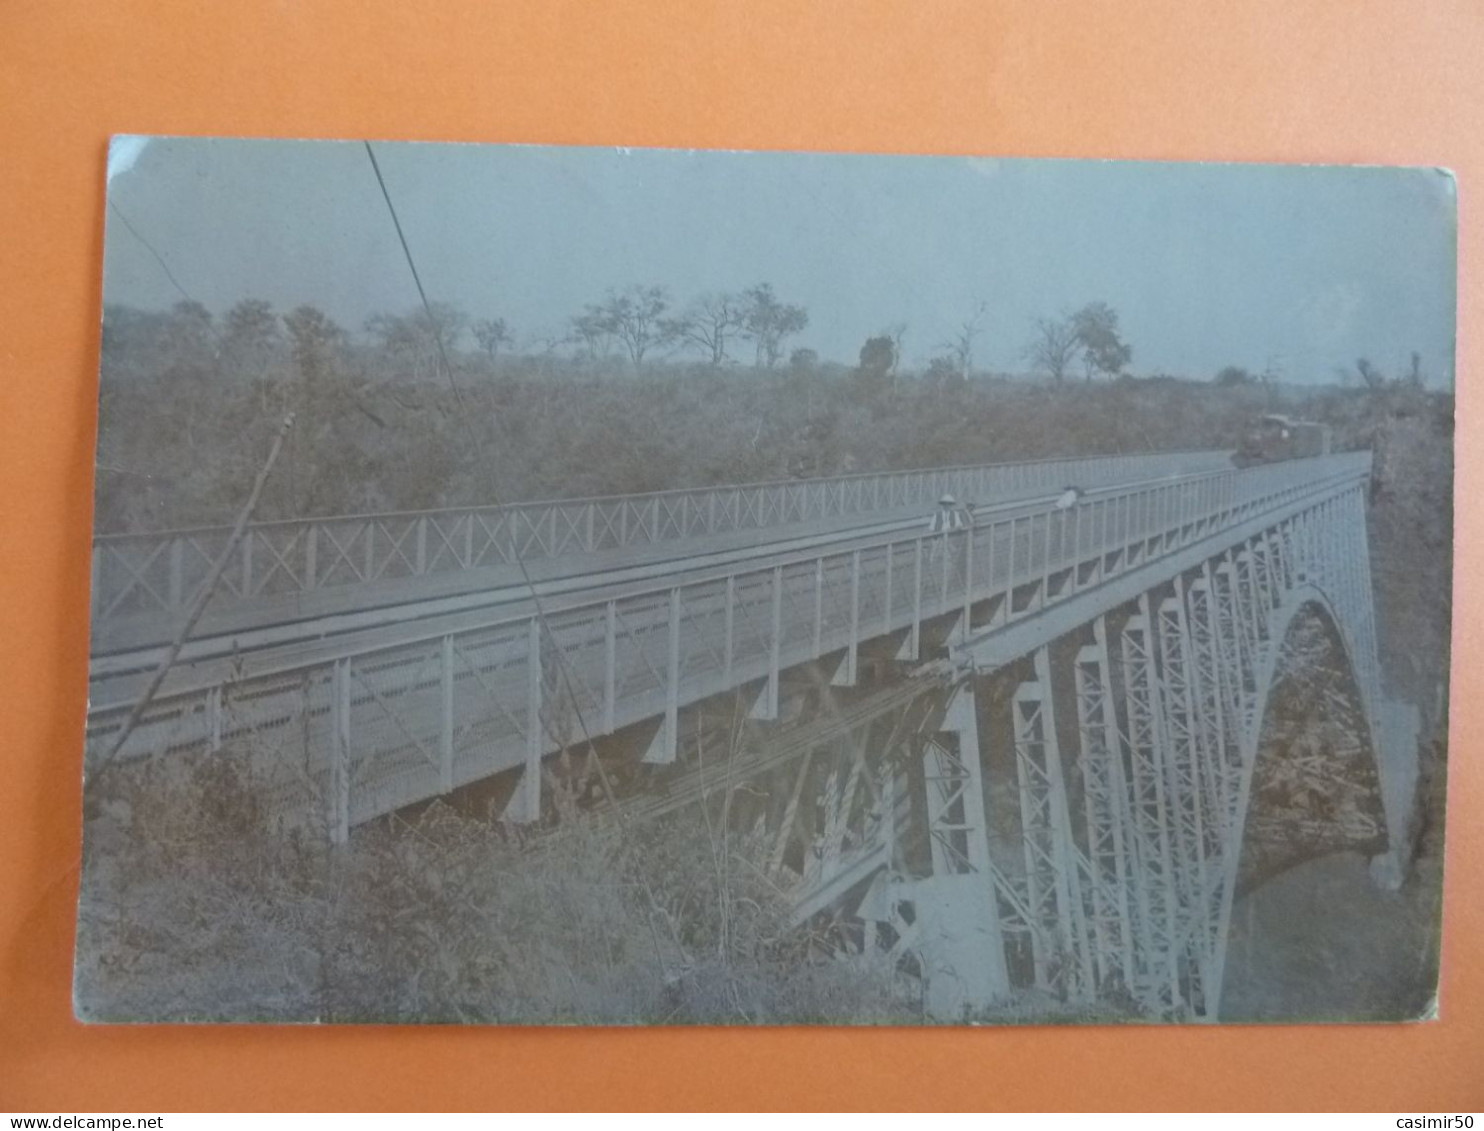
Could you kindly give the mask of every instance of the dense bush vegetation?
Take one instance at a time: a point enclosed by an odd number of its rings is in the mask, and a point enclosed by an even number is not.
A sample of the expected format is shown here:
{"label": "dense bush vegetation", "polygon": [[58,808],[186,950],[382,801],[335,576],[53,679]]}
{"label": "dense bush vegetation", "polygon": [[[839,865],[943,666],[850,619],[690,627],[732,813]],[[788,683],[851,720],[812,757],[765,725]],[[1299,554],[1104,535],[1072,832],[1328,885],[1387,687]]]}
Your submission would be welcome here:
{"label": "dense bush vegetation", "polygon": [[[304,307],[279,321],[263,304],[243,303],[220,321],[187,303],[166,314],[110,307],[105,320],[97,509],[98,529],[112,532],[231,521],[285,411],[300,416],[258,511],[262,518],[519,501],[901,468],[1088,454],[1236,445],[1244,425],[1272,393],[1253,387],[1221,387],[1166,378],[1039,384],[936,366],[919,375],[896,369],[894,354],[875,368],[823,364],[806,348],[776,366],[742,366],[573,354],[507,355],[479,349],[449,351],[457,393],[443,370],[434,341],[416,317],[371,319],[372,340],[357,344],[319,312]],[[1342,416],[1356,397],[1335,395]]]}
{"label": "dense bush vegetation", "polygon": [[77,999],[81,1016],[99,1020],[264,1020],[554,1022],[794,1022],[849,1018],[864,1022],[911,1018],[917,1003],[893,980],[828,959],[809,932],[790,927],[785,899],[749,861],[761,856],[734,832],[721,842],[697,809],[628,829],[576,820],[536,846],[518,846],[501,824],[466,817],[436,803],[415,817],[388,817],[361,828],[349,848],[331,849],[322,829],[283,826],[231,750],[209,760],[164,759],[117,773],[90,814],[78,940]]}

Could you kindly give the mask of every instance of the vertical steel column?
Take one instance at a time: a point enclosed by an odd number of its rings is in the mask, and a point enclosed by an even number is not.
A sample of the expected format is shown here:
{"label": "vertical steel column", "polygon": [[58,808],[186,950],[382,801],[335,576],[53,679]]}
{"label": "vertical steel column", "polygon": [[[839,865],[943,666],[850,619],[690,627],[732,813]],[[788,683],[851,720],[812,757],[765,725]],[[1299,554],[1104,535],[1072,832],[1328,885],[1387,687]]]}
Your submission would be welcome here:
{"label": "vertical steel column", "polygon": [[1016,537],[1017,527],[1017,518],[1012,516],[1009,525],[1009,541],[1007,574],[1005,591],[1004,606],[1005,614],[1003,619],[1007,622],[1013,619],[1015,611],[1014,605],[1016,554],[1017,541]]}
{"label": "vertical steel column", "polygon": [[859,607],[861,563],[861,552],[857,550],[851,553],[850,609],[849,614],[849,636],[844,658],[832,677],[831,683],[836,686],[854,686],[857,680],[858,650],[860,636]]}
{"label": "vertical steel column", "polygon": [[922,603],[923,555],[924,546],[922,536],[915,539],[915,550],[913,580],[913,617],[908,640],[908,654],[902,658],[917,661],[921,656],[921,625],[923,613]]}
{"label": "vertical steel column", "polygon": [[452,634],[446,634],[441,638],[440,661],[440,743],[439,780],[440,790],[445,794],[453,791],[454,773],[454,639]]}
{"label": "vertical steel column", "polygon": [[1044,517],[1042,577],[1040,593],[1041,595],[1040,604],[1043,608],[1051,599],[1050,585],[1052,569],[1051,560],[1051,532],[1053,523],[1052,512],[1047,512]]}
{"label": "vertical steel column", "polygon": [[951,550],[951,533],[946,527],[938,539],[938,544],[941,555],[941,567],[937,599],[930,606],[934,615],[947,610],[950,588],[951,566],[950,560]]}
{"label": "vertical steel column", "polygon": [[823,593],[824,589],[824,559],[821,555],[815,559],[814,582],[814,626],[812,655],[817,658],[822,652],[824,609]]}
{"label": "vertical steel column", "polygon": [[726,579],[725,588],[723,679],[725,686],[730,689],[732,685],[733,668],[735,648],[735,620],[736,578],[734,574],[729,574]]}
{"label": "vertical steel column", "polygon": [[[616,701],[616,645],[617,625],[616,600],[609,600],[605,606],[604,631],[604,675],[603,732],[611,734],[615,729]],[[728,626],[730,627],[731,578],[728,582]],[[730,666],[730,648],[726,659]]]}
{"label": "vertical steel column", "polygon": [[350,746],[350,711],[351,707],[350,680],[351,658],[335,659],[332,670],[330,728],[329,830],[331,842],[339,845],[348,842],[350,823],[351,763]]}
{"label": "vertical steel column", "polygon": [[893,562],[895,555],[896,543],[892,542],[884,546],[885,564],[883,615],[881,629],[883,635],[890,633],[893,626]]}
{"label": "vertical steel column", "polygon": [[780,565],[771,570],[771,608],[768,670],[763,690],[749,712],[751,718],[762,720],[775,720],[778,715],[780,680],[782,622],[782,600],[783,570]]}
{"label": "vertical steel column", "polygon": [[667,651],[665,685],[665,705],[661,723],[654,740],[642,758],[645,763],[668,764],[674,762],[678,752],[678,722],[680,667],[680,627],[681,587],[670,588],[668,603],[667,628]]}
{"label": "vertical steel column", "polygon": [[964,588],[960,627],[960,639],[967,639],[971,631],[972,613],[974,594],[974,551],[975,529],[971,522],[964,535],[965,544],[964,553]]}
{"label": "vertical steel column", "polygon": [[541,813],[541,762],[545,744],[545,732],[542,717],[542,687],[543,681],[541,627],[540,618],[532,617],[528,624],[527,641],[527,657],[526,754],[520,781],[507,809],[508,817],[517,823],[533,823],[539,820]]}
{"label": "vertical steel column", "polygon": [[1074,594],[1079,590],[1081,579],[1080,575],[1082,560],[1081,539],[1082,517],[1084,507],[1080,503],[1073,508],[1073,531],[1071,561],[1070,592]]}

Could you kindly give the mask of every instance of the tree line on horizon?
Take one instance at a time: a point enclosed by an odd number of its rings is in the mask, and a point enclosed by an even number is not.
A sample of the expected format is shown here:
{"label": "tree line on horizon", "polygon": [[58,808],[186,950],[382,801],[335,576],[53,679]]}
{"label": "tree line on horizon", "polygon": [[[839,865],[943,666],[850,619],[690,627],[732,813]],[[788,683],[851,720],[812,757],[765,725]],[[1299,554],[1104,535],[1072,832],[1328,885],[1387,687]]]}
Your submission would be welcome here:
{"label": "tree line on horizon", "polygon": [[[503,317],[474,318],[456,305],[439,301],[401,313],[376,312],[362,324],[365,342],[387,369],[415,382],[437,377],[442,359],[479,360],[492,372],[516,356],[551,370],[564,359],[591,369],[626,365],[636,373],[657,364],[688,364],[718,369],[740,365],[749,350],[754,368],[773,371],[784,360],[794,370],[830,365],[810,346],[787,347],[810,325],[806,307],[781,300],[765,281],[738,292],[706,292],[680,307],[662,285],[637,285],[613,290],[568,318],[559,332],[533,335],[520,342],[510,323]],[[183,357],[197,367],[207,355],[224,376],[259,377],[285,358],[309,381],[324,368],[330,355],[359,348],[349,331],[312,303],[279,315],[268,301],[246,297],[218,317],[198,301],[182,300],[167,311],[147,311],[118,304],[104,308],[104,361],[138,358],[142,365],[113,365],[114,370],[164,371]],[[1058,315],[1036,318],[1020,355],[1034,374],[1059,385],[1079,374],[1085,382],[1127,376],[1134,349],[1123,337],[1117,311],[1101,300]],[[989,305],[981,300],[915,373],[902,367],[906,323],[897,323],[865,338],[854,370],[863,389],[878,393],[904,375],[916,375],[934,386],[960,383],[985,372],[974,363]],[[1421,388],[1428,384],[1420,353],[1412,351],[1407,367],[1391,377],[1367,358],[1333,369],[1337,384],[1379,390],[1391,384]],[[1260,373],[1235,364],[1221,367],[1211,379],[1224,386],[1257,385],[1270,390],[1283,380],[1282,366],[1272,356]]]}
{"label": "tree line on horizon", "polygon": [[[378,312],[364,320],[362,343],[320,308],[307,303],[280,315],[266,300],[246,297],[218,316],[196,300],[182,300],[167,311],[147,311],[115,304],[104,309],[104,355],[182,355],[197,361],[209,353],[228,376],[260,373],[285,356],[310,380],[330,353],[367,345],[414,382],[436,376],[442,357],[483,359],[491,369],[514,356],[552,361],[562,356],[587,366],[622,363],[637,371],[658,362],[700,365],[718,369],[750,362],[756,369],[809,368],[826,364],[814,348],[789,345],[809,327],[807,308],[780,298],[766,281],[737,292],[705,292],[681,306],[662,285],[637,285],[613,290],[565,320],[559,331],[530,335],[522,341],[505,317],[474,318],[455,304],[436,302],[401,313]],[[1021,356],[1038,373],[1059,384],[1079,367],[1085,379],[1120,376],[1132,358],[1132,349],[1121,337],[1117,313],[1105,302],[1092,302],[1072,313],[1037,320]],[[989,307],[982,301],[946,340],[936,343],[921,373],[933,380],[966,380],[980,372],[973,359]],[[904,322],[866,337],[855,366],[867,387],[875,387],[903,372]],[[157,357],[167,367],[175,358]]]}

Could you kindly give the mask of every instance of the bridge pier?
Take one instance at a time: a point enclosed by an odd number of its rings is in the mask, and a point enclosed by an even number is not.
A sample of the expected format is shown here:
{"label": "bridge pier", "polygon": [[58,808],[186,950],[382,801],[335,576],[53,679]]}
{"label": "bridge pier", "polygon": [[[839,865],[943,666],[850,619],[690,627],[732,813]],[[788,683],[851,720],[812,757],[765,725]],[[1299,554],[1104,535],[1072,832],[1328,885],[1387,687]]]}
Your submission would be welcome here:
{"label": "bridge pier", "polygon": [[922,761],[926,794],[926,819],[933,875],[901,884],[901,897],[912,901],[929,1016],[954,1020],[987,1008],[1010,992],[994,872],[990,859],[975,681],[972,675],[956,689],[938,730],[922,735]]}

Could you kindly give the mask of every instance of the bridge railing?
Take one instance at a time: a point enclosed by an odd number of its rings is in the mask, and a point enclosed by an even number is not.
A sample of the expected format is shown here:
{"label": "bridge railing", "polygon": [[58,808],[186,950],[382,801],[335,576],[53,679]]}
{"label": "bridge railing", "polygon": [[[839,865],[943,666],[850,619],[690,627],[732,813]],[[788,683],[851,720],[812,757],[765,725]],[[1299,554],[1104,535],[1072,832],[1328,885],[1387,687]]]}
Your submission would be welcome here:
{"label": "bridge railing", "polygon": [[[335,587],[516,564],[735,532],[933,504],[943,494],[982,502],[1019,493],[1213,470],[1227,462],[1227,453],[1206,451],[1066,459],[861,475],[475,508],[326,517],[250,524],[218,584],[217,601],[305,593]],[[94,625],[127,615],[180,611],[188,607],[230,540],[230,525],[147,533],[99,535],[94,541],[92,571]]]}
{"label": "bridge railing", "polygon": [[[324,799],[339,836],[356,822],[516,766],[535,769],[545,753],[646,720],[659,720],[650,757],[673,759],[682,704],[763,681],[752,713],[768,718],[776,711],[780,671],[799,663],[835,655],[850,679],[861,641],[902,632],[905,654],[915,654],[922,624],[948,613],[1002,624],[1046,607],[1083,588],[1269,510],[1354,483],[1369,467],[1368,452],[1202,475],[1099,494],[1068,511],[1047,509],[957,531],[897,537],[862,548],[815,554],[594,601],[584,601],[386,646],[363,648],[326,661],[252,674],[234,682],[171,690],[151,704],[120,756],[179,749],[213,750],[232,740],[285,767]],[[89,714],[89,751],[108,749],[131,704],[98,705]]]}

